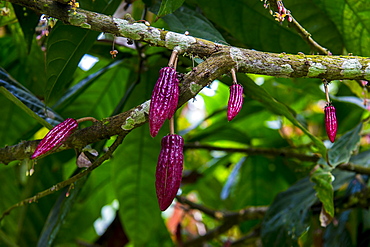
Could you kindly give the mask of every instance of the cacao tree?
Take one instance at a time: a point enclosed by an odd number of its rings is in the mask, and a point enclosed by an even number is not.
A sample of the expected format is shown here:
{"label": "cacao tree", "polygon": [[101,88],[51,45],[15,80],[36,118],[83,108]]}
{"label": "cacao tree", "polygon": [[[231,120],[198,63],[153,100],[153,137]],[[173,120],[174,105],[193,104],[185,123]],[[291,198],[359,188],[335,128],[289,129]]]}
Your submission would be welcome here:
{"label": "cacao tree", "polygon": [[0,246],[368,246],[370,225],[368,183],[370,172],[370,151],[368,85],[370,66],[369,0],[303,0],[299,1],[147,0],[8,0],[0,2],[0,96],[2,120],[0,124]]}

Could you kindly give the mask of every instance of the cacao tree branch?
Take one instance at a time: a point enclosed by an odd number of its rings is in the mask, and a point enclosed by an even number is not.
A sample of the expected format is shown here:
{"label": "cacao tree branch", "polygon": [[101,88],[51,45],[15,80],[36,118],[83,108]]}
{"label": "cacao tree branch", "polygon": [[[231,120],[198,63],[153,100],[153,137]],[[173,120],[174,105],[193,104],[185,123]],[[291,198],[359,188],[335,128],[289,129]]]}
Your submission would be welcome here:
{"label": "cacao tree branch", "polygon": [[[175,49],[181,54],[193,54],[207,59],[196,67],[185,76],[180,89],[179,106],[195,96],[202,88],[221,76],[229,72],[231,68],[237,68],[238,72],[253,73],[286,77],[300,77],[325,78],[329,80],[340,79],[363,79],[370,78],[370,64],[368,58],[349,56],[324,56],[276,54],[256,51],[221,45],[213,42],[155,28],[144,24],[115,18],[105,15],[77,8],[73,10],[70,5],[50,0],[7,0],[12,3],[18,4],[33,10],[56,18],[65,23],[102,32],[107,32],[135,40],[147,42],[152,45],[165,47],[169,49]],[[147,122],[147,117],[149,102],[147,101],[127,112],[108,118],[96,123],[92,126],[75,132],[58,151],[69,148],[81,149],[88,144],[102,140],[118,134],[128,134],[131,130],[140,126]],[[7,164],[11,161],[29,158],[39,141],[29,141],[0,149],[0,162]]]}
{"label": "cacao tree branch", "polygon": [[223,45],[209,41],[148,26],[143,23],[139,23],[115,18],[105,15],[81,9],[80,8],[74,9],[68,4],[63,4],[50,0],[6,0],[12,3],[21,5],[40,13],[56,18],[67,24],[89,29],[101,32],[105,32],[139,41],[142,41],[154,46],[160,46],[165,47],[171,50],[175,49],[181,54],[193,54],[203,58],[208,57],[217,52],[222,52],[224,62],[223,66],[230,65],[237,68],[238,72],[268,75],[279,77],[302,78],[324,78],[328,80],[353,79],[365,80],[370,79],[370,65],[368,58],[355,56],[331,56],[309,55],[300,55],[278,54],[256,51]]}
{"label": "cacao tree branch", "polygon": [[65,187],[75,182],[81,178],[85,176],[101,165],[102,163],[110,158],[114,152],[122,142],[125,137],[125,135],[119,135],[114,142],[109,148],[107,152],[105,153],[95,161],[94,161],[90,167],[83,171],[66,180],[63,181],[43,191],[38,193],[34,196],[23,200],[13,205],[3,212],[1,216],[0,217],[0,221],[14,209],[21,206],[35,202],[36,202],[41,198],[56,192]]}

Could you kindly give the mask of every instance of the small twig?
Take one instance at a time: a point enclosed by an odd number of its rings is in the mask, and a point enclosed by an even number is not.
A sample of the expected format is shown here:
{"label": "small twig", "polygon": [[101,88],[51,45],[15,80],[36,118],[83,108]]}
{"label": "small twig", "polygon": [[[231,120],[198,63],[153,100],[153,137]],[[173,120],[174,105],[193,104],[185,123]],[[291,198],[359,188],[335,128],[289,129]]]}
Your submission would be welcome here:
{"label": "small twig", "polygon": [[[297,32],[302,38],[306,43],[310,45],[310,47],[319,52],[319,54],[327,55],[331,55],[330,51],[319,44],[314,40],[309,32],[295,19],[290,11],[286,9],[286,10],[289,14],[289,18],[290,20],[288,25],[296,30]],[[279,0],[280,1],[272,1],[268,1],[270,6],[274,9],[275,12],[279,11],[278,10],[278,4],[277,2],[284,8],[283,1]]]}
{"label": "small twig", "polygon": [[253,155],[279,156],[290,158],[296,158],[303,161],[308,161],[317,162],[319,158],[316,154],[308,155],[293,152],[289,150],[284,149],[266,148],[230,148],[220,147],[208,145],[193,143],[187,143],[184,145],[184,149],[200,149],[213,150],[231,152],[239,152],[248,154]]}
{"label": "small twig", "polygon": [[237,84],[237,80],[235,68],[232,68],[231,71],[232,78],[233,82],[233,84]]}
{"label": "small twig", "polygon": [[48,189],[38,193],[34,196],[23,200],[13,205],[3,212],[0,218],[0,221],[14,209],[18,207],[38,201],[41,198],[54,193],[62,188],[63,188],[73,183],[81,178],[85,176],[98,167],[106,160],[110,158],[112,154],[122,142],[125,137],[125,135],[119,135],[111,146],[110,146],[108,151],[94,162],[90,167],[74,176],[70,178],[55,185]]}
{"label": "small twig", "polygon": [[79,123],[86,121],[90,121],[94,123],[94,122],[98,122],[98,120],[96,118],[92,117],[82,117],[84,118],[80,118],[76,120],[78,124]]}

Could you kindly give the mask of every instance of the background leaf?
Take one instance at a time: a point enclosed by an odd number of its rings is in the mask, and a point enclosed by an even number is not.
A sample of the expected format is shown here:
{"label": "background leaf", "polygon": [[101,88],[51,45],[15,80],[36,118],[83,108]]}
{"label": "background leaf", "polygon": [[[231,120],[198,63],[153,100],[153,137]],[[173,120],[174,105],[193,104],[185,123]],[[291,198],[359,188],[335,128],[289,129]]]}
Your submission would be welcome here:
{"label": "background leaf", "polygon": [[177,9],[183,4],[184,0],[163,0],[161,3],[159,11],[157,15],[159,16],[157,17],[162,17],[173,12]]}

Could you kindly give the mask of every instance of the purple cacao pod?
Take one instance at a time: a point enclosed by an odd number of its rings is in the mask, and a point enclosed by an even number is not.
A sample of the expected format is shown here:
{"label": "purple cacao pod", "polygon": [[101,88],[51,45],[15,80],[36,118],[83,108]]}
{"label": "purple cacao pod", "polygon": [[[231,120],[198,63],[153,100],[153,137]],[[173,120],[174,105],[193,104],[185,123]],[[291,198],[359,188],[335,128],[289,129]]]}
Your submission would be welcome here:
{"label": "purple cacao pod", "polygon": [[230,121],[238,114],[242,107],[243,103],[243,89],[242,85],[238,84],[234,84],[230,86],[230,94],[228,102],[227,116],[229,122]]}
{"label": "purple cacao pod", "polygon": [[174,134],[175,135],[168,135],[162,138],[161,146],[162,146],[158,159],[156,170],[156,179],[155,184],[157,197],[160,209],[162,211],[166,210],[171,204],[176,195],[181,183],[182,178],[183,162],[183,151],[184,141],[182,137]]}
{"label": "purple cacao pod", "polygon": [[45,137],[41,140],[36,149],[30,159],[34,159],[44,154],[61,146],[66,139],[71,135],[78,126],[78,124],[76,120],[71,118],[69,118],[57,125],[49,131]]}
{"label": "purple cacao pod", "polygon": [[165,67],[160,70],[160,74],[159,78],[156,83],[152,93],[150,105],[149,116],[149,121],[150,133],[152,137],[155,137],[166,119],[170,119],[174,114],[177,108],[178,103],[179,91],[178,85],[179,81],[177,77],[177,73],[175,69],[171,67]]}
{"label": "purple cacao pod", "polygon": [[336,110],[334,106],[330,104],[329,103],[326,107],[325,105],[325,123],[326,131],[330,141],[333,142],[335,141],[337,131],[337,127]]}

